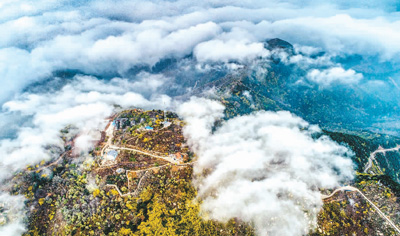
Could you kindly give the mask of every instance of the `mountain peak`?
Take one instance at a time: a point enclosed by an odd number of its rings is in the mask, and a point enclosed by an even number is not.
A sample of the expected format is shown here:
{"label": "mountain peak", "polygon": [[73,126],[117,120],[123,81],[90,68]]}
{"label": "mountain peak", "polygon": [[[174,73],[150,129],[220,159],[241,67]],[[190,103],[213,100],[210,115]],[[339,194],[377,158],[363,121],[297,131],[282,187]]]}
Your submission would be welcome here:
{"label": "mountain peak", "polygon": [[274,39],[267,40],[265,45],[265,49],[266,48],[270,50],[277,49],[282,49],[286,51],[291,54],[294,54],[294,49],[293,45],[286,41],[278,38],[272,38]]}

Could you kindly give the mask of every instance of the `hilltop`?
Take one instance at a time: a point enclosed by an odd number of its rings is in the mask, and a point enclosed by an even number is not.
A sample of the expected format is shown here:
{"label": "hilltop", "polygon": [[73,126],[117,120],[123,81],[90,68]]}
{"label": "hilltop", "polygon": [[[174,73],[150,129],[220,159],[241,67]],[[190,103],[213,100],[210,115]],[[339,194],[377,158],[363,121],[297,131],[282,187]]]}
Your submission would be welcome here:
{"label": "hilltop", "polygon": [[[182,134],[182,128],[185,124],[175,113],[157,110],[147,111],[137,109],[124,111],[111,117],[108,125],[91,156],[81,164],[76,163],[72,148],[64,153],[56,161],[33,166],[15,176],[13,193],[25,194],[28,200],[26,203],[29,208],[29,230],[26,235],[50,235],[54,233],[80,235],[136,235],[152,234],[161,229],[169,235],[195,234],[200,235],[255,235],[252,227],[234,218],[226,225],[201,218],[199,208],[200,202],[193,201],[196,195],[196,191],[191,184],[193,164],[197,157],[188,149]],[[318,217],[318,229],[309,235],[335,235],[355,232],[359,235],[395,235],[393,229],[379,216],[374,208],[356,192],[339,192],[324,200],[324,206]],[[378,206],[396,224],[400,224],[400,218],[397,213],[400,185],[382,172],[374,173],[379,169],[379,162],[374,162],[374,167],[367,173],[362,173],[363,166],[365,166],[372,151],[379,146],[389,147],[398,140],[388,137],[377,136],[367,139],[359,136],[325,131],[331,138],[342,144],[346,144],[356,153],[354,161],[358,166],[358,175],[354,182],[349,183],[360,190]],[[333,190],[320,190],[327,195]],[[72,142],[67,140],[66,145]]]}

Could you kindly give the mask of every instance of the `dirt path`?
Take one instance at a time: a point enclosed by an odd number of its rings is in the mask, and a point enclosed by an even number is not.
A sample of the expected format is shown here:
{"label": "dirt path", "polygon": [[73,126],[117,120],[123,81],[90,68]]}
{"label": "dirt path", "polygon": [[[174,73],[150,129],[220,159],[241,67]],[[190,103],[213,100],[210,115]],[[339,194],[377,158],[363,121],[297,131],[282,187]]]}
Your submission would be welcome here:
{"label": "dirt path", "polygon": [[174,164],[180,164],[180,161],[175,160],[169,156],[164,156],[156,155],[152,153],[148,152],[133,148],[123,147],[112,145],[112,140],[114,136],[114,127],[111,122],[105,132],[108,137],[108,139],[106,145],[102,148],[101,152],[101,156],[103,156],[106,149],[110,149],[125,150],[136,152],[145,155],[150,156],[156,158],[162,159]]}
{"label": "dirt path", "polygon": [[[143,180],[146,176],[147,175],[147,170],[142,170],[145,171],[146,171],[144,175],[143,175],[139,181],[139,182],[135,191],[124,194],[122,194],[122,193],[117,185],[113,184],[107,184],[106,187],[111,187],[115,188],[117,192],[118,192],[121,197],[123,197],[131,195],[137,196],[140,191],[141,184]],[[128,188],[130,183],[129,182],[129,177],[128,180]],[[128,172],[125,174],[128,175]]]}
{"label": "dirt path", "polygon": [[111,143],[114,136],[114,127],[112,123],[112,120],[111,122],[108,126],[108,127],[105,132],[108,137],[107,143],[106,144],[101,151],[101,156],[103,156],[104,152],[107,147],[111,146],[112,143]]}
{"label": "dirt path", "polygon": [[180,164],[180,162],[168,156],[161,156],[155,155],[149,152],[147,152],[137,149],[124,147],[120,147],[112,145],[108,147],[112,149],[122,150],[126,150],[135,152],[146,155],[152,157],[162,159],[174,164]]}
{"label": "dirt path", "polygon": [[72,151],[72,149],[68,151],[66,151],[60,155],[58,159],[51,163],[45,166],[43,166],[37,169],[28,171],[26,172],[30,173],[35,172],[39,172],[44,169],[55,165],[59,163],[64,157],[64,156]]}
{"label": "dirt path", "polygon": [[[169,163],[161,166],[148,168],[147,169],[130,171],[126,171],[126,177],[128,181],[128,189],[130,188],[130,184],[131,184],[128,176],[130,173],[134,173],[145,172],[145,173],[141,178],[135,191],[124,194],[122,193],[117,185],[113,184],[107,184],[106,187],[114,187],[121,197],[123,197],[131,195],[137,196],[138,192],[139,193],[141,185],[143,179],[150,170],[156,169],[160,169],[164,167],[172,165]],[[193,161],[195,162],[191,162],[182,164],[177,164],[174,166],[187,166],[192,165],[196,163],[196,161]]]}
{"label": "dirt path", "polygon": [[[105,131],[108,138],[106,145],[101,149],[101,155],[103,156],[106,149],[125,150],[135,152],[155,158],[162,159],[170,163],[160,166],[156,166],[141,170],[134,170],[126,171],[126,175],[128,182],[128,188],[130,188],[130,181],[128,176],[130,173],[134,173],[145,172],[145,173],[141,178],[135,191],[124,194],[120,191],[118,186],[114,184],[107,184],[106,187],[114,187],[121,197],[132,195],[137,195],[140,190],[141,185],[143,180],[146,176],[148,172],[155,169],[159,169],[164,167],[172,165],[179,166],[187,166],[192,165],[196,163],[196,161],[187,163],[182,163],[176,160],[169,156],[165,156],[157,155],[153,153],[144,151],[134,148],[124,147],[120,147],[112,144],[112,140],[114,136],[114,127],[111,122]],[[101,166],[96,169],[110,168],[114,167],[119,164],[111,164],[113,165]]]}

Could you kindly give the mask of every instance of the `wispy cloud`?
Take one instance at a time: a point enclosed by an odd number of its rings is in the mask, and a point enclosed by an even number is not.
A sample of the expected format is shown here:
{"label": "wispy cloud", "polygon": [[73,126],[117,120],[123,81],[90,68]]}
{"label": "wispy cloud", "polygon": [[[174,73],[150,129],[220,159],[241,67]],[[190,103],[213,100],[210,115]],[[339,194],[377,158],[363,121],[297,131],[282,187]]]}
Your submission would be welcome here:
{"label": "wispy cloud", "polygon": [[333,83],[354,84],[358,82],[363,78],[362,74],[358,73],[357,73],[353,70],[352,69],[346,70],[340,67],[335,67],[327,69],[320,71],[322,70],[315,69],[311,70],[307,75],[307,78],[312,81],[317,83],[323,86],[328,86],[332,84]]}

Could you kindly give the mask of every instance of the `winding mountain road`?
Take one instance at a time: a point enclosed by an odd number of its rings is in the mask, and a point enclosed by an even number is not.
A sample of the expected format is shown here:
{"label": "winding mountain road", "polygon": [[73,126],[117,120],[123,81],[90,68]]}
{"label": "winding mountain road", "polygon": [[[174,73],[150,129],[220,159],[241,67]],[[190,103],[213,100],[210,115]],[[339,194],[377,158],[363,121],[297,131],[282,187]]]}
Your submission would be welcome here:
{"label": "winding mountain road", "polygon": [[356,188],[351,186],[345,186],[338,188],[335,190],[329,195],[323,195],[322,193],[321,198],[323,200],[330,198],[336,194],[337,192],[342,191],[349,191],[351,192],[356,191],[360,191]]}
{"label": "winding mountain road", "polygon": [[339,188],[334,191],[329,195],[321,195],[321,199],[324,200],[330,198],[340,191],[345,191],[356,192],[360,194],[364,199],[368,201],[369,204],[373,206],[373,207],[383,219],[391,225],[396,232],[400,235],[400,230],[384,213],[370,200],[358,189],[354,187],[350,186],[344,186]]}
{"label": "winding mountain road", "polygon": [[400,147],[400,145],[397,145],[397,146],[393,148],[385,149],[383,147],[379,146],[379,148],[370,154],[367,165],[366,166],[364,169],[364,173],[368,173],[366,172],[372,167],[373,161],[376,161],[375,156],[379,153],[384,153],[392,151],[399,151]]}

